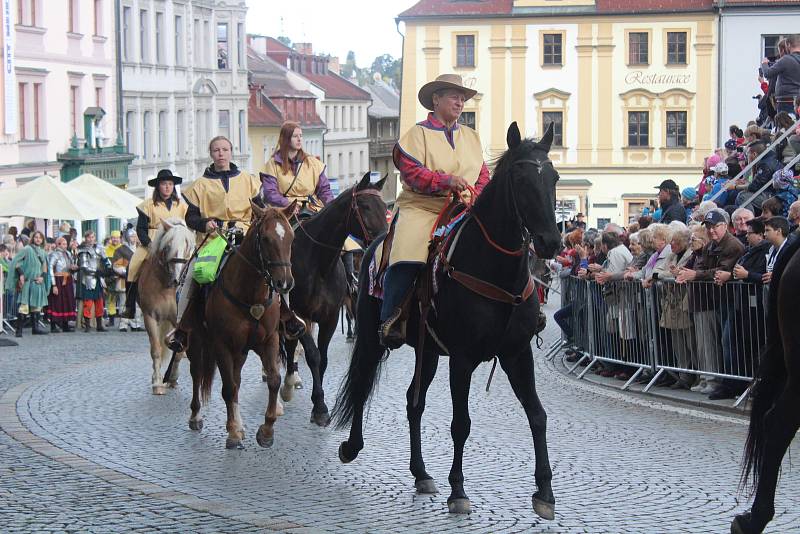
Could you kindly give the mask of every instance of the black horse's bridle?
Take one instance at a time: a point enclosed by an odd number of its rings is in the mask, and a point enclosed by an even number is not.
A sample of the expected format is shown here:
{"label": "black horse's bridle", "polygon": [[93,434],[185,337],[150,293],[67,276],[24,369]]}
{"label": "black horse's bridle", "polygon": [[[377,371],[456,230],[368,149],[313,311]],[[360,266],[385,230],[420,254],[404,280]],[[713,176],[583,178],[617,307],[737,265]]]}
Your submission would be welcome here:
{"label": "black horse's bridle", "polygon": [[[345,222],[345,228],[349,231],[351,217],[355,216],[356,219],[359,224],[365,244],[368,246],[374,240],[367,228],[360,210],[357,200],[357,196],[368,195],[372,195],[381,197],[380,191],[375,189],[369,189],[357,190],[353,187],[351,198],[350,205]],[[310,235],[304,227],[304,223],[298,220],[298,228],[315,244],[324,248],[335,250],[340,250],[341,247],[337,247],[321,242]]]}

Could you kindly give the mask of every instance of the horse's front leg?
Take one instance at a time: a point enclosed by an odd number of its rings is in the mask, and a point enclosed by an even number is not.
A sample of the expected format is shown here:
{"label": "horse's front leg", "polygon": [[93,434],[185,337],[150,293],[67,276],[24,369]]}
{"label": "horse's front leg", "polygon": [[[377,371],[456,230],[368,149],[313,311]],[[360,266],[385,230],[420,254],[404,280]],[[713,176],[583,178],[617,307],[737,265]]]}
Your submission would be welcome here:
{"label": "horse's front leg", "polygon": [[465,514],[471,513],[471,503],[464,490],[464,480],[462,467],[464,446],[471,430],[471,420],[469,414],[468,399],[472,374],[476,366],[474,362],[461,355],[452,354],[450,358],[450,385],[453,410],[453,418],[451,424],[451,435],[454,446],[454,454],[453,461],[448,479],[451,486],[451,494],[447,500],[450,513]]}
{"label": "horse's front leg", "polygon": [[217,365],[222,383],[221,393],[226,406],[226,428],[228,435],[226,441],[226,449],[243,449],[242,436],[240,430],[238,419],[238,410],[236,404],[236,373],[234,369],[236,356],[228,347],[221,343],[215,343],[212,349],[216,357]]}
{"label": "horse's front leg", "polygon": [[284,338],[283,341],[286,354],[286,376],[280,391],[281,398],[285,402],[290,402],[293,397],[295,388],[298,384],[299,373],[297,371],[297,365],[295,361],[295,353],[298,343],[298,339],[288,339]]}
{"label": "horse's front leg", "polygon": [[192,379],[192,399],[190,404],[191,412],[189,423],[190,430],[200,431],[203,427],[203,419],[200,412],[201,408],[201,401],[200,386],[202,370],[201,369],[202,347],[194,347],[190,344],[187,350],[190,363],[190,372]]}
{"label": "horse's front leg", "polygon": [[438,354],[427,351],[423,355],[421,377],[418,404],[414,407],[414,400],[415,380],[412,381],[407,391],[407,417],[409,422],[410,448],[411,453],[410,462],[410,470],[415,479],[415,486],[418,493],[425,494],[432,494],[438,492],[435,482],[426,470],[421,448],[421,419],[425,408],[427,391],[437,371],[439,358]]}
{"label": "horse's front leg", "polygon": [[277,331],[260,348],[259,353],[262,363],[262,368],[267,372],[266,379],[268,387],[268,397],[265,416],[265,423],[260,426],[256,435],[256,439],[259,445],[263,447],[271,447],[274,442],[274,427],[278,414],[278,394],[280,387],[281,380],[279,364],[279,337]]}
{"label": "horse's front leg", "polygon": [[546,520],[554,520],[555,499],[553,495],[551,486],[552,474],[549,458],[546,437],[547,416],[536,392],[532,348],[528,345],[518,355],[500,356],[501,366],[506,373],[513,390],[524,409],[532,432],[535,456],[535,478],[537,490],[532,497],[532,505],[536,514]]}
{"label": "horse's front leg", "polygon": [[329,411],[324,399],[324,391],[322,385],[321,355],[314,342],[310,333],[306,332],[300,338],[300,342],[304,349],[306,355],[306,359],[312,374],[313,384],[311,397],[313,405],[311,417],[310,421],[319,426],[324,427],[328,425],[330,421]]}
{"label": "horse's front leg", "polygon": [[144,317],[145,327],[148,335],[150,346],[150,353],[152,365],[152,374],[151,381],[152,393],[155,395],[161,395],[165,394],[166,388],[163,382],[161,373],[163,348],[159,325],[155,318],[147,313]]}

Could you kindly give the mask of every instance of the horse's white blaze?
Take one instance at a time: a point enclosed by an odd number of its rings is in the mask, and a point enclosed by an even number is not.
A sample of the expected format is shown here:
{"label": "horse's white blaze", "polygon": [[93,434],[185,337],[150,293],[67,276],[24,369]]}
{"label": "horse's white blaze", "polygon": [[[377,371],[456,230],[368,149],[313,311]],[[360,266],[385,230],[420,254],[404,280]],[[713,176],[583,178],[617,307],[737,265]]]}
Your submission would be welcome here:
{"label": "horse's white blaze", "polygon": [[281,241],[285,236],[286,232],[280,221],[276,222],[276,230],[275,230],[277,234]]}

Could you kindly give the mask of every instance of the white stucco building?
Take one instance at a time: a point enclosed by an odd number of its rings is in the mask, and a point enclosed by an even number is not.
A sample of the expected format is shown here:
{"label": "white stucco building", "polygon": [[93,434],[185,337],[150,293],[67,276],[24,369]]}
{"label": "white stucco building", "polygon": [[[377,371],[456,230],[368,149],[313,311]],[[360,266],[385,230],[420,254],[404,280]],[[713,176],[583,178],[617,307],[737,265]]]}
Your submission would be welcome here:
{"label": "white stucco building", "polygon": [[762,95],[757,72],[763,58],[777,55],[776,46],[781,37],[800,32],[800,5],[796,2],[787,2],[764,0],[716,0],[720,39],[719,52],[720,56],[719,71],[719,145],[723,144],[728,138],[729,125],[735,124],[744,129],[747,123],[758,115],[757,102],[752,96]]}
{"label": "white stucco building", "polygon": [[129,171],[131,193],[141,195],[145,193],[147,179],[163,168],[171,168],[174,173],[189,181],[198,177],[209,164],[208,141],[215,136],[224,135],[232,141],[234,148],[234,164],[249,171],[250,159],[247,131],[248,87],[245,18],[247,9],[245,0],[121,0],[120,24],[124,126],[124,139],[129,151],[137,155]]}

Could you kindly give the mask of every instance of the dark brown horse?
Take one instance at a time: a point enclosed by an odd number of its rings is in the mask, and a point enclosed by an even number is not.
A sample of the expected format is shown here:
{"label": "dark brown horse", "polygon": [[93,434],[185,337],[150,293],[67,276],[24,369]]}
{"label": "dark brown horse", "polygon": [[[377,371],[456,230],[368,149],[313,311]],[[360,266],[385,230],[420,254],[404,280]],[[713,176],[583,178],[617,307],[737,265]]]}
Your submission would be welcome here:
{"label": "dark brown horse", "polygon": [[262,208],[252,203],[254,219],[240,246],[231,255],[214,284],[208,290],[204,307],[198,306],[197,316],[190,318],[195,326],[191,331],[187,351],[193,383],[193,394],[189,427],[194,430],[202,430],[201,399],[205,402],[208,398],[216,369],[219,369],[222,382],[222,394],[227,410],[227,432],[226,448],[243,448],[244,429],[239,411],[238,396],[241,379],[241,370],[251,349],[258,354],[266,371],[269,393],[265,422],[258,430],[256,439],[263,448],[273,444],[274,426],[277,415],[277,396],[281,384],[278,328],[280,311],[280,294],[287,294],[294,284],[290,262],[291,250],[294,234],[287,218],[294,210],[294,204],[283,210]]}
{"label": "dark brown horse", "polygon": [[800,255],[796,253],[800,247],[800,239],[794,238],[787,242],[777,260],[772,274],[767,307],[767,341],[762,350],[760,363],[752,395],[752,407],[749,431],[745,451],[742,483],[744,487],[752,474],[755,496],[751,511],[736,516],[730,529],[733,534],[748,534],[761,533],[774,516],[774,503],[781,463],[800,425],[800,331],[796,324],[797,303],[800,298]]}

